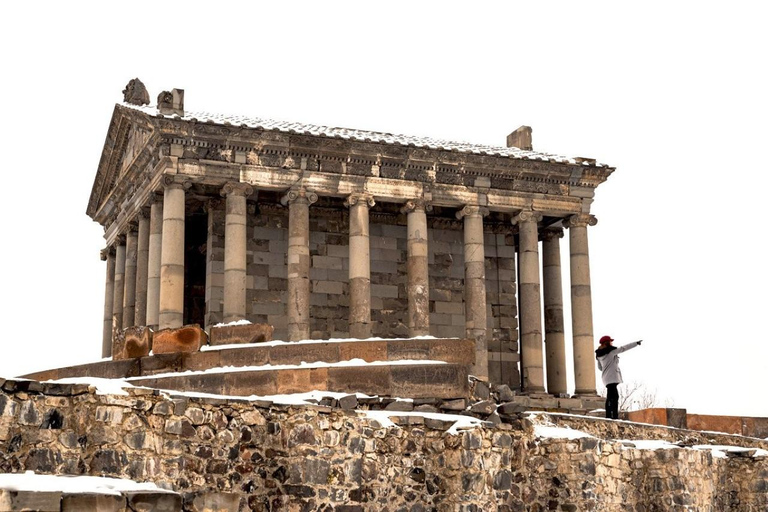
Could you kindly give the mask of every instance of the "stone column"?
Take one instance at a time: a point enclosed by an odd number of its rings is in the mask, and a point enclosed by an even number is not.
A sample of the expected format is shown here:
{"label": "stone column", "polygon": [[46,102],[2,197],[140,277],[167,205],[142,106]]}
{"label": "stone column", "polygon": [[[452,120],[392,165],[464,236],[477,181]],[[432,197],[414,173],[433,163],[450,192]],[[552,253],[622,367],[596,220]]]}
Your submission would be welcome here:
{"label": "stone column", "polygon": [[350,208],[349,229],[349,276],[350,304],[349,321],[350,337],[363,339],[371,337],[372,330],[370,308],[371,297],[370,284],[370,253],[369,230],[369,208],[375,205],[374,196],[367,194],[352,194],[346,200],[344,204]]}
{"label": "stone column", "polygon": [[310,338],[310,281],[309,276],[311,260],[309,249],[309,206],[317,201],[318,197],[316,193],[309,192],[302,188],[297,188],[289,191],[282,199],[282,204],[288,206],[289,213],[287,263],[287,324],[289,341],[296,341]]}
{"label": "stone column", "polygon": [[519,256],[519,270],[520,274],[519,289],[523,383],[523,390],[532,393],[541,393],[545,392],[543,370],[541,299],[538,242],[538,223],[542,217],[541,213],[528,210],[521,212],[513,218],[513,224],[518,224],[520,241]]}
{"label": "stone column", "polygon": [[116,240],[115,244],[115,266],[113,296],[113,311],[112,326],[113,330],[122,329],[123,321],[123,308],[125,276],[126,244],[125,235],[119,235]]}
{"label": "stone column", "polygon": [[149,208],[142,208],[139,214],[137,255],[136,270],[135,315],[134,323],[138,326],[146,326],[148,273],[148,266],[150,225]]}
{"label": "stone column", "polygon": [[544,309],[546,362],[547,374],[547,392],[551,394],[561,394],[567,392],[565,347],[563,309],[562,275],[561,271],[560,240],[563,236],[563,229],[547,229],[542,232]]}
{"label": "stone column", "polygon": [[103,328],[102,351],[102,357],[107,357],[111,356],[112,348],[112,338],[113,332],[112,328],[113,314],[114,289],[115,271],[115,250],[111,247],[102,250],[100,255],[102,261],[106,261],[105,300],[104,307]]}
{"label": "stone column", "polygon": [[160,274],[161,266],[162,240],[163,216],[163,197],[155,194],[152,200],[150,210],[149,237],[148,264],[147,275],[148,275],[147,284],[146,325],[156,328],[159,323]]}
{"label": "stone column", "polygon": [[137,224],[131,222],[126,238],[125,272],[124,281],[123,315],[122,328],[130,327],[135,325],[135,302],[136,280],[137,247],[138,243],[138,229]]}
{"label": "stone column", "polygon": [[464,288],[465,324],[466,336],[475,340],[476,346],[476,359],[472,374],[479,378],[488,379],[487,328],[487,310],[485,272],[485,248],[483,224],[483,216],[488,215],[488,209],[476,206],[466,206],[455,214],[458,219],[463,219],[464,229]]}
{"label": "stone column", "polygon": [[428,233],[426,212],[431,210],[431,206],[422,199],[407,201],[401,212],[407,213],[407,266],[408,284],[407,288],[408,300],[408,324],[410,337],[429,335],[429,284],[428,261]]}
{"label": "stone column", "polygon": [[161,265],[159,311],[159,329],[176,328],[183,326],[184,290],[185,232],[185,189],[189,187],[189,183],[170,176],[164,176],[165,189],[164,193]]}
{"label": "stone column", "polygon": [[578,214],[567,218],[564,224],[569,230],[570,255],[571,298],[575,387],[575,393],[581,395],[596,395],[595,377],[594,346],[592,315],[591,286],[587,226],[593,226],[597,224],[597,220],[594,216],[587,214]]}
{"label": "stone column", "polygon": [[223,323],[246,319],[246,273],[247,225],[247,198],[253,191],[252,187],[245,183],[226,183],[221,191],[221,195],[226,198],[225,234],[223,317]]}

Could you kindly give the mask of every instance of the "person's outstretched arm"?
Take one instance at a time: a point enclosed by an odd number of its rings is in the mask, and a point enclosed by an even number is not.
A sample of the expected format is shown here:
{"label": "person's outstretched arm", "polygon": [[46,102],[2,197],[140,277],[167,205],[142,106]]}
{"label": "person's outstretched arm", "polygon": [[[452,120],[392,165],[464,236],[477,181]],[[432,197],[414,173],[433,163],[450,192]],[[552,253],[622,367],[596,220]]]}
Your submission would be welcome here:
{"label": "person's outstretched arm", "polygon": [[618,347],[616,353],[618,354],[639,346],[642,342],[642,340],[637,340],[639,341],[632,342]]}

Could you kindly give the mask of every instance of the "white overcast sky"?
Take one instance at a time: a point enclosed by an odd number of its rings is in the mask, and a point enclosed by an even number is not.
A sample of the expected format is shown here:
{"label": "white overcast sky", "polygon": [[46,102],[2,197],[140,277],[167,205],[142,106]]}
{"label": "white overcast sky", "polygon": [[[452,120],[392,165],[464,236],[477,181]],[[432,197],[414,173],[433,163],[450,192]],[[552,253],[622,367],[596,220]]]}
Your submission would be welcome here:
{"label": "white overcast sky", "polygon": [[519,125],[532,125],[534,149],[571,156],[593,157],[618,169],[598,190],[592,211],[600,221],[590,231],[595,337],[610,333],[619,344],[642,338],[646,343],[621,357],[625,379],[642,381],[665,401],[698,413],[768,416],[768,338],[766,334],[765,195],[768,185],[768,104],[766,8],[759,2],[618,2],[305,2],[5,2],[0,9],[0,71],[3,213],[0,271],[2,342],[0,376],[96,360],[100,356],[105,266],[99,259],[103,230],[84,214],[113,108],[129,78],[140,77],[154,102],[161,89],[184,88],[186,110],[238,114],[498,145]]}

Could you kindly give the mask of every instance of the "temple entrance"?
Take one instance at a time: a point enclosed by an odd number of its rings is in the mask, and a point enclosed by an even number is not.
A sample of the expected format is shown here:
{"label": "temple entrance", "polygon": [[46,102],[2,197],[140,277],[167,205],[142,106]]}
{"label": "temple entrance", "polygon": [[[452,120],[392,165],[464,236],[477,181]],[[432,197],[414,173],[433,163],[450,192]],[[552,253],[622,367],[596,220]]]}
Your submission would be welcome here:
{"label": "temple entrance", "polygon": [[205,297],[207,226],[207,214],[203,211],[188,212],[185,221],[185,261],[184,324],[198,324],[203,327],[205,320]]}

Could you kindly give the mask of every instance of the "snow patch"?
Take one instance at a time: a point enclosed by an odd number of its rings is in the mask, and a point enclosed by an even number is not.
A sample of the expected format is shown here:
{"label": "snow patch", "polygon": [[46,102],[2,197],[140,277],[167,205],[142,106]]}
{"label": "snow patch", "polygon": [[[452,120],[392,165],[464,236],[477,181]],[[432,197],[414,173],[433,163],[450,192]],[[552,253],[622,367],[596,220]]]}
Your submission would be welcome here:
{"label": "snow patch", "polygon": [[72,377],[46,381],[47,382],[65,384],[84,384],[95,389],[96,394],[101,395],[119,395],[126,396],[130,394],[123,388],[131,388],[136,387],[122,379],[113,379],[93,377]]}
{"label": "snow patch", "polygon": [[21,474],[0,474],[0,489],[19,491],[61,492],[68,493],[93,493],[113,495],[118,495],[122,492],[133,491],[172,492],[159,488],[153,482],[141,483],[131,480],[114,478],[90,476],[64,476],[35,474],[32,470]]}

